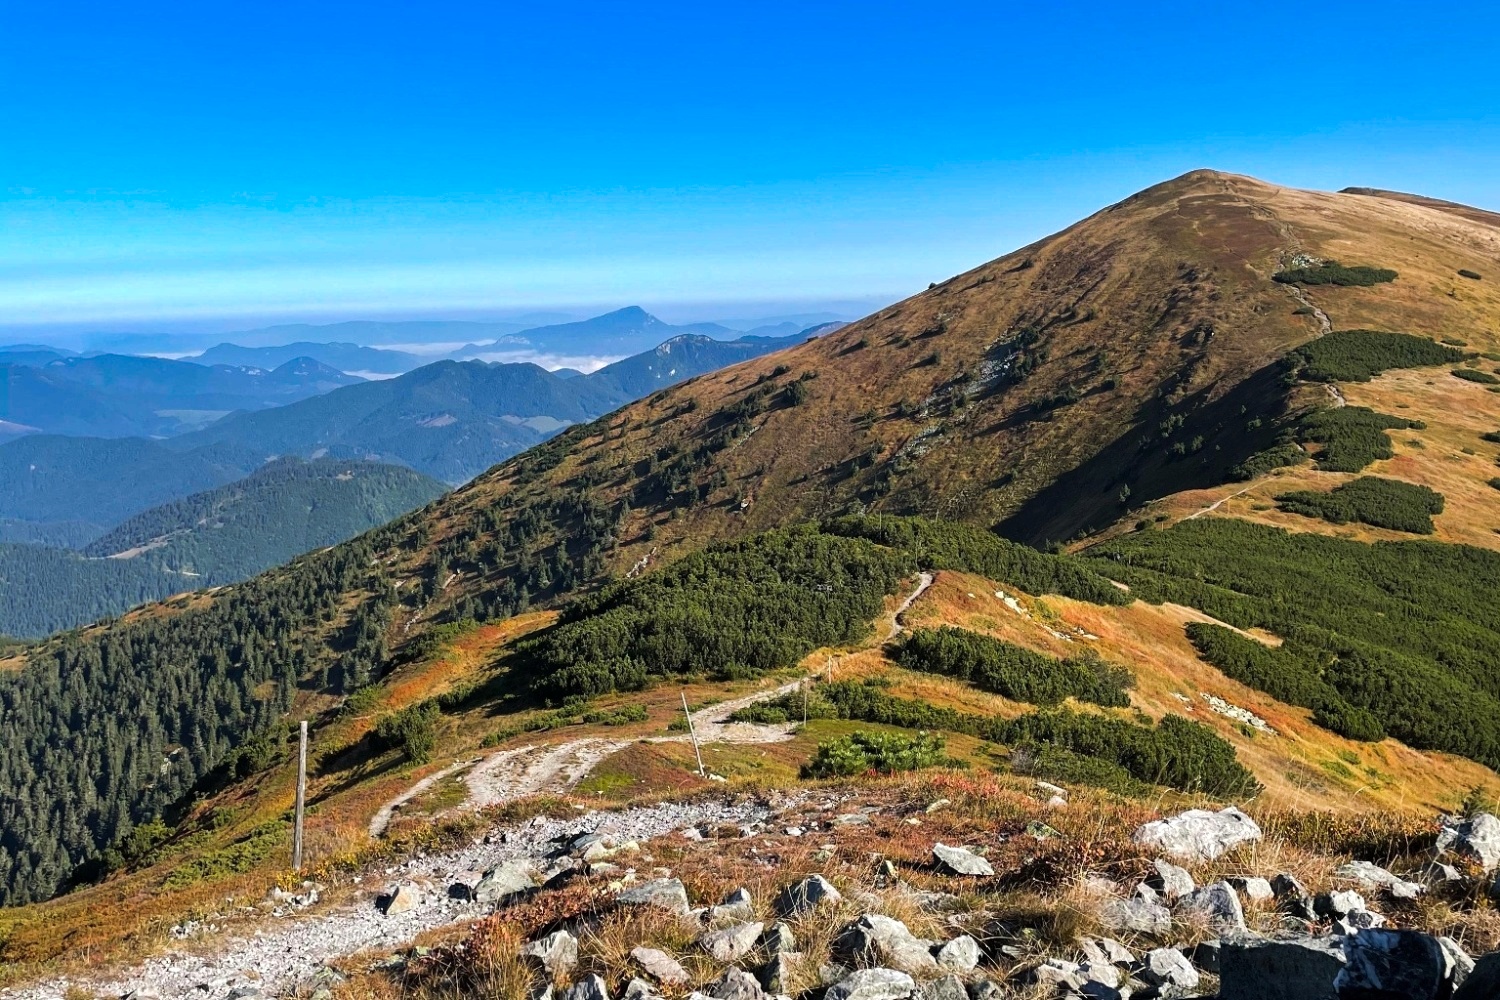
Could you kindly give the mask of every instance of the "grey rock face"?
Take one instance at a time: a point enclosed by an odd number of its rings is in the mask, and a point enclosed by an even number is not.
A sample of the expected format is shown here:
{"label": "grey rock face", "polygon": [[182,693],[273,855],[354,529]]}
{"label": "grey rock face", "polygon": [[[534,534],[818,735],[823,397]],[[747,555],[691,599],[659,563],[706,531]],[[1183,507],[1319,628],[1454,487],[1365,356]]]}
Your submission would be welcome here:
{"label": "grey rock face", "polygon": [[598,975],[590,974],[572,985],[563,995],[564,1000],[609,1000],[608,990],[604,981]]}
{"label": "grey rock face", "polygon": [[796,951],[795,937],[789,925],[781,921],[777,921],[764,934],[761,945],[768,954],[773,955],[784,953],[791,953]]}
{"label": "grey rock face", "polygon": [[923,984],[919,994],[920,1000],[969,1000],[969,995],[962,981],[956,976],[950,974],[939,979],[933,980]]}
{"label": "grey rock face", "polygon": [[645,972],[658,982],[666,984],[678,984],[687,983],[690,978],[688,973],[674,957],[660,950],[638,946],[631,951],[631,959]]}
{"label": "grey rock face", "polygon": [[1275,893],[1270,882],[1263,877],[1232,877],[1226,880],[1246,901],[1255,904],[1267,902],[1275,898]]}
{"label": "grey rock face", "polygon": [[623,1000],[663,1000],[650,984],[638,978],[633,978],[628,982],[623,995]]}
{"label": "grey rock face", "polygon": [[532,890],[537,885],[531,874],[531,865],[525,861],[510,861],[485,872],[473,889],[473,898],[480,903],[499,904]]}
{"label": "grey rock face", "polygon": [[1158,948],[1147,953],[1142,962],[1139,972],[1140,977],[1150,984],[1160,986],[1173,986],[1187,990],[1196,988],[1199,983],[1199,973],[1180,951],[1174,948]]}
{"label": "grey rock face", "polygon": [[651,906],[681,915],[688,914],[690,906],[685,887],[680,880],[672,878],[649,881],[624,890],[615,897],[618,904],[629,906]]}
{"label": "grey rock face", "polygon": [[1350,890],[1318,894],[1314,899],[1314,908],[1319,916],[1331,918],[1343,917],[1353,912],[1367,909],[1365,900],[1359,893]]}
{"label": "grey rock face", "polygon": [[733,922],[744,922],[752,920],[755,916],[752,896],[747,889],[739,888],[727,895],[723,901],[716,906],[710,907],[706,915],[708,922],[715,925]]}
{"label": "grey rock face", "polygon": [[936,962],[941,969],[962,974],[970,972],[978,965],[980,958],[980,951],[977,941],[969,935],[961,935],[942,945],[936,952]]}
{"label": "grey rock face", "polygon": [[388,916],[398,915],[414,909],[421,903],[421,892],[416,885],[403,884],[398,886],[381,900],[380,905],[382,912]]}
{"label": "grey rock face", "polygon": [[1128,931],[1157,936],[1164,935],[1169,932],[1171,924],[1171,913],[1161,904],[1138,899],[1114,899],[1106,902],[1099,909],[1098,918],[1102,926],[1112,931]]}
{"label": "grey rock face", "polygon": [[1180,902],[1180,910],[1185,914],[1197,915],[1206,920],[1214,931],[1223,935],[1245,931],[1244,912],[1235,890],[1226,882],[1221,881],[1202,887]]}
{"label": "grey rock face", "polygon": [[1455,988],[1461,985],[1473,971],[1475,967],[1475,962],[1453,938],[1442,936],[1437,939],[1448,961],[1448,976]]}
{"label": "grey rock face", "polygon": [[1365,887],[1385,889],[1396,899],[1412,899],[1426,890],[1425,886],[1401,879],[1382,867],[1364,861],[1353,861],[1340,866],[1334,873],[1338,877],[1358,882]]}
{"label": "grey rock face", "polygon": [[1500,865],[1500,820],[1488,813],[1481,813],[1469,819],[1450,818],[1446,820],[1437,840],[1437,849],[1439,853],[1449,852],[1479,862],[1487,873]]}
{"label": "grey rock face", "polygon": [[939,968],[931,953],[931,943],[915,937],[901,921],[880,914],[866,914],[845,929],[837,941],[837,952],[868,964],[888,967],[906,972],[933,974]]}
{"label": "grey rock face", "polygon": [[1112,965],[1122,967],[1127,967],[1135,964],[1137,958],[1128,948],[1111,938],[1082,938],[1078,942],[1090,965],[1095,966]]}
{"label": "grey rock face", "polygon": [[1171,901],[1191,893],[1196,889],[1196,884],[1190,873],[1182,868],[1162,859],[1153,862],[1154,873],[1148,877],[1145,884]]}
{"label": "grey rock face", "polygon": [[1346,964],[1335,979],[1334,985],[1340,996],[1356,997],[1360,1000],[1435,1000],[1448,997],[1451,991],[1450,960],[1435,937],[1413,931],[1374,929],[1355,934],[1345,940]]}
{"label": "grey rock face", "polygon": [[803,956],[791,951],[781,951],[773,954],[771,958],[756,971],[757,978],[763,988],[770,993],[779,994],[789,992],[789,985],[793,972],[793,964]]}
{"label": "grey rock face", "polygon": [[1158,849],[1171,856],[1203,861],[1213,860],[1240,845],[1261,840],[1262,832],[1254,820],[1233,806],[1217,812],[1202,810],[1190,810],[1172,817],[1145,824],[1134,833],[1136,843]]}
{"label": "grey rock face", "polygon": [[760,922],[746,922],[706,934],[699,938],[698,944],[719,962],[728,963],[736,962],[756,948],[765,926]]}
{"label": "grey rock face", "polygon": [[843,899],[838,891],[821,875],[813,875],[783,889],[778,895],[774,903],[777,913],[784,917],[798,916],[811,911],[824,902],[835,903]]}
{"label": "grey rock face", "polygon": [[916,995],[916,983],[907,973],[896,970],[881,968],[869,968],[855,971],[830,988],[825,995],[825,1000],[906,1000]]}
{"label": "grey rock face", "polygon": [[968,876],[991,876],[995,874],[992,866],[986,859],[962,847],[953,847],[938,843],[933,846],[933,856],[941,868],[955,875]]}
{"label": "grey rock face", "polygon": [[708,989],[708,995],[719,1000],[765,1000],[766,995],[757,980],[747,972],[736,967],[731,967],[725,971],[722,977]]}
{"label": "grey rock face", "polygon": [[522,946],[520,950],[521,956],[538,965],[549,974],[555,976],[572,970],[578,963],[578,941],[572,934],[564,930],[559,930]]}
{"label": "grey rock face", "polygon": [[1334,980],[1344,966],[1344,954],[1337,940],[1332,938],[1301,938],[1286,940],[1245,938],[1223,941],[1220,954],[1220,1000],[1336,1000]]}

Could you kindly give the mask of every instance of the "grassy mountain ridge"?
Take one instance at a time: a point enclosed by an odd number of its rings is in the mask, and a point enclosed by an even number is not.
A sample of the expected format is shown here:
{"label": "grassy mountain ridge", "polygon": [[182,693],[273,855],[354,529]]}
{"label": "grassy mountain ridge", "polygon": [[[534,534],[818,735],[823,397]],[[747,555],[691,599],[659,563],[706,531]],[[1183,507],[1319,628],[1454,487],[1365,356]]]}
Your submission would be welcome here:
{"label": "grassy mountain ridge", "polygon": [[[166,720],[135,747],[132,758],[154,759],[169,738],[188,748],[169,787],[113,809],[107,829],[117,834],[221,766],[238,739],[295,697],[310,711],[328,709],[387,671],[424,663],[422,641],[465,619],[504,619],[604,579],[648,572],[715,541],[852,512],[922,513],[1036,540],[1069,538],[1085,528],[1133,520],[1143,501],[1221,485],[1231,469],[1278,441],[1282,417],[1331,400],[1323,386],[1289,386],[1283,358],[1320,334],[1320,310],[1344,329],[1402,330],[1430,338],[1459,335],[1479,351],[1495,351],[1496,305],[1483,297],[1434,295],[1432,277],[1460,266],[1488,267],[1466,222],[1430,209],[1353,196],[1291,191],[1244,178],[1199,171],[1127,199],[1054,236],[955,278],[826,337],[691,380],[569,430],[486,473],[421,512],[231,589],[133,613],[120,622],[32,648],[19,677],[84,670],[118,683],[124,662],[171,665],[179,688],[216,691],[234,724],[174,719],[171,686],[131,691]],[[1173,609],[1155,605],[1051,601],[1124,650],[1165,647],[1195,684],[1223,684],[1223,677],[1193,658]],[[56,886],[61,865],[105,846],[70,827],[66,846],[39,836],[30,813],[8,843],[25,896]],[[1392,268],[1399,277],[1376,286],[1299,288],[1271,277],[1298,255]],[[990,594],[1015,580],[975,581],[948,597],[983,603],[993,631],[1007,631],[1024,617]],[[1262,782],[1280,781],[1281,750],[1240,742]],[[1171,710],[1163,679],[1151,674],[1134,695]],[[1309,732],[1307,719],[1256,702],[1280,727]],[[228,629],[234,651],[215,658],[201,644]],[[66,722],[37,716],[28,732],[51,733]],[[1033,621],[1029,643],[1064,643]],[[1444,373],[1443,378],[1473,395],[1487,392]],[[30,693],[15,702],[40,713]]]}

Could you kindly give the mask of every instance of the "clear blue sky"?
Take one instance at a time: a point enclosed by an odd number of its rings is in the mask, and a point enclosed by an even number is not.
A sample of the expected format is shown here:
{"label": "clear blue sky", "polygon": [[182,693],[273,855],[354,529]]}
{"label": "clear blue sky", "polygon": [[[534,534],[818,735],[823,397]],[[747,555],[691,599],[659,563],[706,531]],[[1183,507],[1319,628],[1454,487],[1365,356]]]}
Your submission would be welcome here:
{"label": "clear blue sky", "polygon": [[1211,166],[1305,187],[1385,186],[1500,208],[1500,4],[1454,2],[1428,9],[1375,1],[1263,5],[1216,3],[530,3],[110,2],[0,0],[0,329],[61,322],[127,329],[254,319],[491,313],[519,307],[643,304],[665,312],[712,314],[720,303],[892,299],[1039,237],[1139,188],[1197,166]]}

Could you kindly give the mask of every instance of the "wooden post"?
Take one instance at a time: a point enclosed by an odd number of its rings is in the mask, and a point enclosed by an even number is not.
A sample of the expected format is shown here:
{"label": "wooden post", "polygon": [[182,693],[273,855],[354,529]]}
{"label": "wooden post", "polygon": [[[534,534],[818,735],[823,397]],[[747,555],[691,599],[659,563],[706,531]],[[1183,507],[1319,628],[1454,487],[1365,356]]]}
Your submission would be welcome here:
{"label": "wooden post", "polygon": [[308,746],[308,723],[304,719],[300,724],[300,733],[294,833],[292,866],[294,871],[300,873],[302,869],[304,820],[306,789],[306,777]]}
{"label": "wooden post", "polygon": [[685,691],[682,691],[682,702],[688,726],[689,733],[693,746],[700,776],[706,778],[706,773],[693,722],[686,698]]}

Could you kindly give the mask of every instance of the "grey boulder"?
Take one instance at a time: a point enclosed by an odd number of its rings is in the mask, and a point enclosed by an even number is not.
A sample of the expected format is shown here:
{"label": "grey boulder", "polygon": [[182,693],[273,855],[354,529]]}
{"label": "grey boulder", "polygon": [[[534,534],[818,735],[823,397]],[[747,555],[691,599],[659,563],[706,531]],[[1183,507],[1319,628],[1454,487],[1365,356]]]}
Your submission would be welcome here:
{"label": "grey boulder", "polygon": [[968,973],[978,966],[981,955],[977,941],[969,935],[962,935],[952,939],[937,949],[935,957],[937,965],[944,970],[955,973]]}
{"label": "grey boulder", "polygon": [[505,902],[511,898],[528,892],[536,887],[529,861],[513,860],[485,872],[473,888],[472,896],[475,901],[488,904],[497,904]]}
{"label": "grey boulder", "polygon": [[1138,973],[1141,978],[1150,984],[1158,986],[1174,986],[1184,990],[1195,989],[1199,983],[1199,973],[1181,952],[1174,948],[1158,948],[1147,953],[1142,962]]}
{"label": "grey boulder", "polygon": [[762,935],[765,926],[759,922],[747,922],[708,933],[699,938],[698,944],[716,960],[723,963],[731,963],[737,961],[754,950]]}
{"label": "grey boulder", "polygon": [[938,843],[933,846],[933,854],[940,867],[953,874],[963,876],[993,876],[995,873],[990,863],[984,858],[963,847],[955,847]]}
{"label": "grey boulder", "polygon": [[888,967],[905,972],[933,974],[939,967],[931,952],[932,943],[915,937],[901,921],[879,914],[866,914],[850,925],[841,933],[836,943],[838,952],[865,964]]}
{"label": "grey boulder", "polygon": [[520,950],[521,956],[539,966],[550,975],[555,976],[571,971],[578,963],[578,941],[573,935],[565,930],[559,930],[522,946]]}
{"label": "grey boulder", "polygon": [[1500,820],[1488,813],[1480,813],[1468,819],[1446,818],[1436,843],[1437,850],[1440,855],[1448,852],[1479,862],[1487,873],[1500,865]]}
{"label": "grey boulder", "polygon": [[563,995],[563,1000],[610,1000],[606,984],[598,975],[589,974],[571,986]]}
{"label": "grey boulder", "polygon": [[1254,820],[1234,806],[1215,812],[1198,809],[1187,811],[1172,817],[1144,824],[1134,834],[1135,842],[1161,851],[1171,856],[1203,861],[1213,860],[1240,845],[1261,840],[1262,832]]}
{"label": "grey boulder", "polygon": [[1165,935],[1171,928],[1171,913],[1161,904],[1137,898],[1108,900],[1099,908],[1098,917],[1101,926],[1114,931],[1128,931],[1157,936]]}
{"label": "grey boulder", "polygon": [[688,982],[690,978],[689,974],[675,958],[661,950],[638,946],[632,950],[631,957],[636,965],[658,982],[666,984],[680,984]]}
{"label": "grey boulder", "polygon": [[1220,934],[1240,932],[1245,930],[1244,912],[1237,893],[1228,882],[1221,881],[1199,888],[1179,903],[1179,912],[1205,920],[1213,931]]}
{"label": "grey boulder", "polygon": [[811,911],[824,902],[836,903],[843,899],[841,895],[822,875],[814,875],[784,888],[777,896],[774,905],[777,913],[784,917],[798,916]]}
{"label": "grey boulder", "polygon": [[1169,899],[1175,899],[1192,893],[1196,888],[1196,884],[1190,873],[1180,867],[1162,859],[1158,859],[1153,862],[1154,871],[1146,880],[1145,884],[1161,895]]}
{"label": "grey boulder", "polygon": [[683,916],[689,912],[690,906],[685,887],[680,880],[673,878],[653,880],[624,890],[616,896],[616,903],[627,906],[650,906]]}
{"label": "grey boulder", "polygon": [[1336,1000],[1334,980],[1344,967],[1344,953],[1337,939],[1325,937],[1282,940],[1247,938],[1223,941],[1220,950],[1220,1000]]}
{"label": "grey boulder", "polygon": [[831,987],[825,994],[825,1000],[906,1000],[916,995],[916,983],[908,973],[884,968],[870,968],[854,971]]}
{"label": "grey boulder", "polygon": [[1339,996],[1369,1000],[1436,1000],[1449,997],[1452,988],[1450,959],[1436,938],[1416,931],[1373,929],[1359,932],[1345,940],[1346,964],[1333,982]]}

